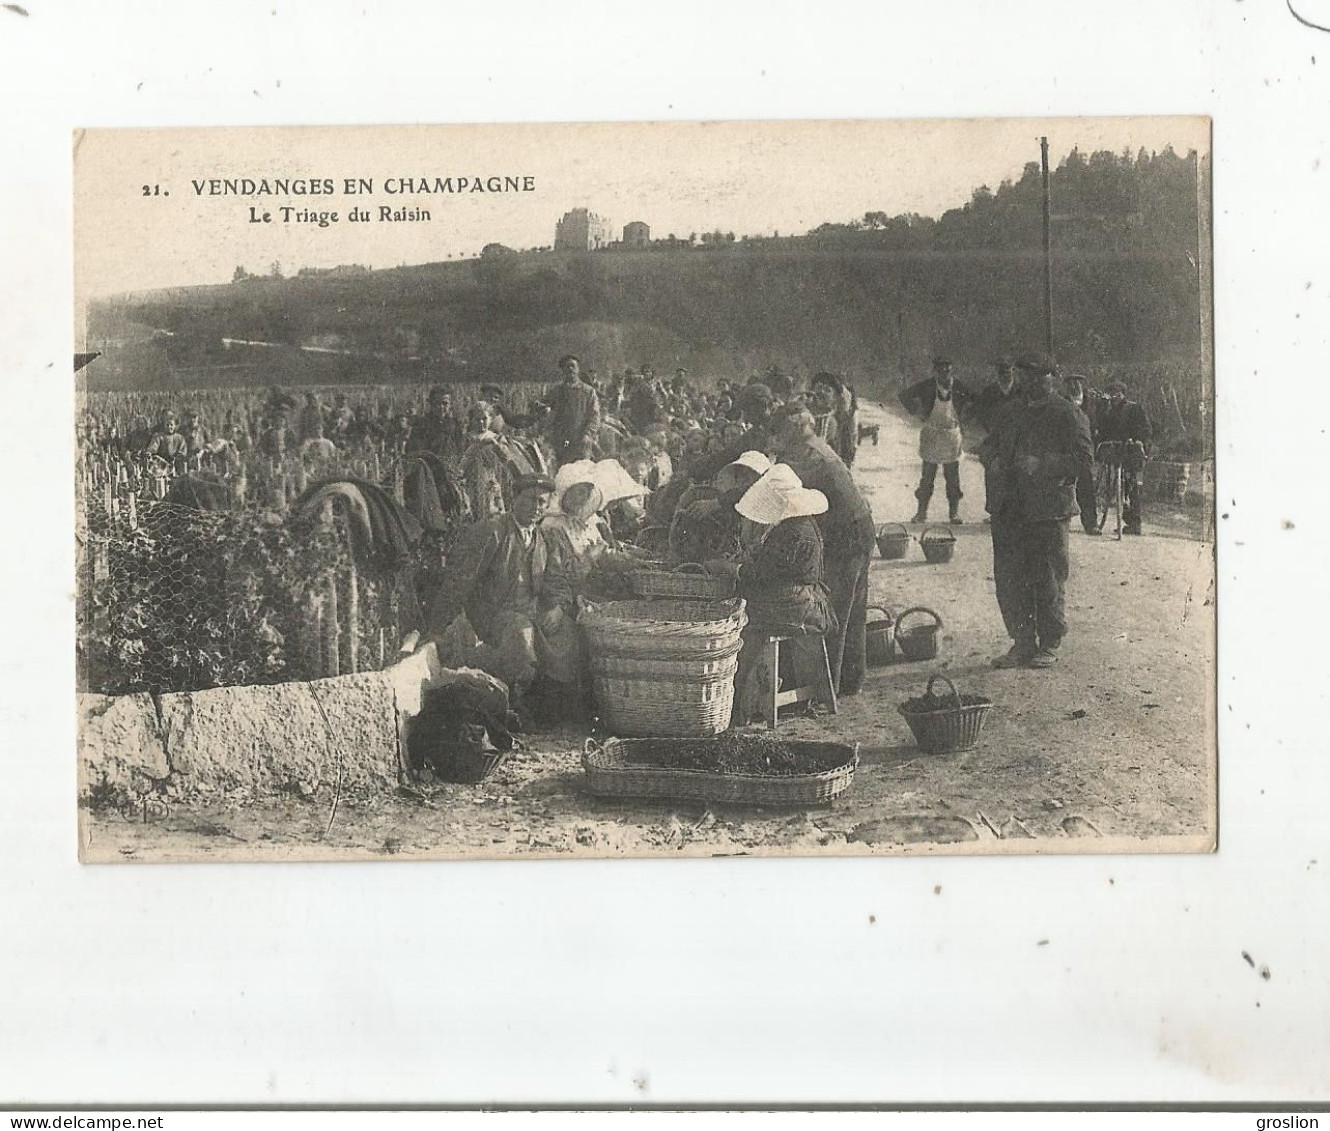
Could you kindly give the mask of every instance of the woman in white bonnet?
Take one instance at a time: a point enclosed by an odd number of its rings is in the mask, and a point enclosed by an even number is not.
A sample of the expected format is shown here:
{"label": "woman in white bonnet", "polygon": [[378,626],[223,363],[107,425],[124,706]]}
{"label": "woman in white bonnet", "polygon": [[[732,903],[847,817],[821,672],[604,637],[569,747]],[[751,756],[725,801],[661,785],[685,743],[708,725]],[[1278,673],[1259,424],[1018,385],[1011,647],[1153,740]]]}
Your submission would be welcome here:
{"label": "woman in white bonnet", "polygon": [[737,569],[738,589],[747,604],[748,624],[742,634],[732,725],[745,725],[769,698],[771,682],[778,674],[766,670],[764,645],[770,636],[778,634],[795,638],[781,650],[783,662],[788,655],[789,673],[800,686],[814,681],[823,663],[820,639],[837,624],[825,581],[822,536],[813,516],[826,512],[828,501],[822,492],[805,488],[790,466],[777,463],[751,486],[733,509],[745,520],[745,557]]}
{"label": "woman in white bonnet", "polygon": [[557,558],[572,586],[575,595],[582,594],[597,563],[608,547],[601,531],[599,513],[605,504],[601,487],[587,478],[566,485],[559,497],[559,509],[545,517],[542,524],[547,532],[551,556]]}

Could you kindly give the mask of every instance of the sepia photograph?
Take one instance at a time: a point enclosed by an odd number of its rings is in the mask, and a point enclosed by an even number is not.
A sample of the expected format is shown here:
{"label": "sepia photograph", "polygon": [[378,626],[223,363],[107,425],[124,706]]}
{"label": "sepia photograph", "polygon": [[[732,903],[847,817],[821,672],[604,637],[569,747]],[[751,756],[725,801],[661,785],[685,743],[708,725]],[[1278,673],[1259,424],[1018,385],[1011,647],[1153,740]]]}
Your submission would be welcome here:
{"label": "sepia photograph", "polygon": [[86,863],[634,857],[1201,853],[1218,846],[1211,123],[1203,117],[1062,118],[79,130],[74,137],[76,634],[79,856]]}

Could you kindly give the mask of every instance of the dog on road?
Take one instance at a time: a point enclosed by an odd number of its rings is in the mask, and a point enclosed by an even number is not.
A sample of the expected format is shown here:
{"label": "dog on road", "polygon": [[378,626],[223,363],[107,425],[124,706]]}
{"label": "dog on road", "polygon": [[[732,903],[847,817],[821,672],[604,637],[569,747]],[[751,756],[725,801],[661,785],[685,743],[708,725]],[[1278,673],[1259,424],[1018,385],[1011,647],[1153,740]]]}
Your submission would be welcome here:
{"label": "dog on road", "polygon": [[861,444],[866,440],[870,438],[874,446],[878,446],[879,434],[879,425],[858,425],[857,430],[857,444]]}

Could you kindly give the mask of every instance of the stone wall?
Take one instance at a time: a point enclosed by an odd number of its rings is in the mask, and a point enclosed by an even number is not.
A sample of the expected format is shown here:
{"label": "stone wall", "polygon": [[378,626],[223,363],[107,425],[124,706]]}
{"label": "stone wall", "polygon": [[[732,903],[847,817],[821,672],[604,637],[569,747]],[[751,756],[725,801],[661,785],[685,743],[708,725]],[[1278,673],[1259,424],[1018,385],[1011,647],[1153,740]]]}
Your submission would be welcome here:
{"label": "stone wall", "polygon": [[167,786],[175,796],[237,800],[280,792],[294,792],[307,797],[339,787],[344,793],[369,792],[395,788],[402,772],[405,732],[420,709],[426,689],[446,683],[453,673],[442,667],[432,643],[385,670],[304,682],[164,694],[156,702],[147,694],[114,697],[86,694],[78,695],[80,799],[84,801],[133,797]]}

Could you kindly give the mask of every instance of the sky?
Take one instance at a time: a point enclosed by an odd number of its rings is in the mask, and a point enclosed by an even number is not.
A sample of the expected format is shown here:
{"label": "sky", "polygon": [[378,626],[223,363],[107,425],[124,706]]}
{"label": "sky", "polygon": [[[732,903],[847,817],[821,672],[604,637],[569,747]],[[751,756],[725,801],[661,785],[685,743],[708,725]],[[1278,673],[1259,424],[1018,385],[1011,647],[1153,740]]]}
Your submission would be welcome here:
{"label": "sky", "polygon": [[[974,187],[1019,177],[1026,162],[1039,160],[1039,137],[1048,136],[1053,167],[1071,150],[1209,150],[1209,122],[1201,118],[990,119],[373,127],[82,131],[74,136],[76,297],[80,307],[93,297],[160,287],[229,282],[237,265],[262,274],[276,261],[288,275],[300,268],[355,263],[378,268],[473,256],[489,241],[522,248],[552,244],[556,220],[579,205],[610,218],[616,236],[628,220],[647,221],[654,237],[719,229],[740,235],[800,234],[826,221],[843,222],[871,210],[937,215],[968,200]],[[386,178],[485,177],[533,177],[533,192],[388,195]],[[214,178],[331,178],[333,195],[296,197],[200,194],[195,184]],[[327,226],[282,220],[282,205],[339,213]],[[429,222],[382,222],[376,218],[381,205],[429,210]],[[372,180],[372,195],[343,193],[347,177]],[[347,214],[355,206],[367,207],[375,220],[351,224]]]}

